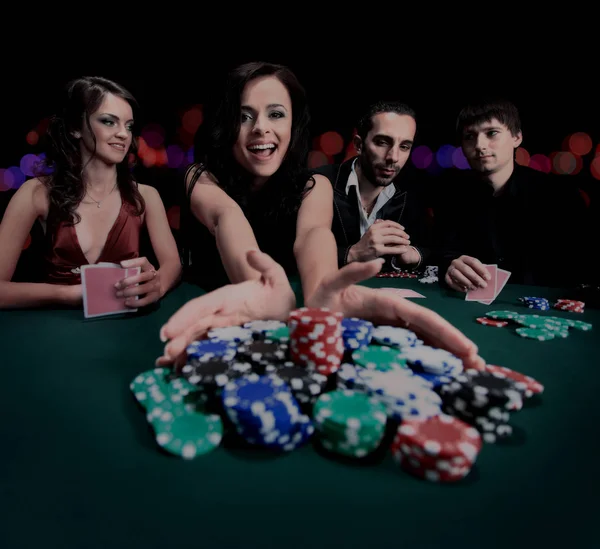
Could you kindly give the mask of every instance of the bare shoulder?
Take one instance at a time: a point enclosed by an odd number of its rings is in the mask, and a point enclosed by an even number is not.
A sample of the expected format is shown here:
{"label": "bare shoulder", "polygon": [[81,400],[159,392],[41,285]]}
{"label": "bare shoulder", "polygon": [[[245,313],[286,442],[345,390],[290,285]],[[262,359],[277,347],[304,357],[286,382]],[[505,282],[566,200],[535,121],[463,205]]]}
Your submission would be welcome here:
{"label": "bare shoulder", "polygon": [[157,190],[153,187],[149,185],[142,184],[138,184],[138,189],[144,200],[153,200],[160,199],[160,195]]}
{"label": "bare shoulder", "polygon": [[15,198],[21,199],[25,201],[30,201],[38,216],[46,218],[49,207],[49,203],[48,188],[42,179],[37,177],[28,180],[23,184],[15,194]]}
{"label": "bare shoulder", "polygon": [[186,189],[190,188],[189,187],[194,181],[199,184],[208,184],[218,186],[218,182],[217,178],[200,164],[194,164],[187,169],[185,180]]}
{"label": "bare shoulder", "polygon": [[325,175],[319,174],[311,174],[307,179],[305,186],[305,191],[308,192],[316,191],[316,194],[322,195],[323,193],[328,194],[332,194],[332,188],[331,184],[329,180]]}

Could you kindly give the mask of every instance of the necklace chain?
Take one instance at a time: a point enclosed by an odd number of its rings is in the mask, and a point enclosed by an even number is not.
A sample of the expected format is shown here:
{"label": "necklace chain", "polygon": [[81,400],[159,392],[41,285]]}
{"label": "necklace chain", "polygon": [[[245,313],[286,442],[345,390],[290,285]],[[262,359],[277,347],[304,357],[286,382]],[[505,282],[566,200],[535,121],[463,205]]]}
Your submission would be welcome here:
{"label": "necklace chain", "polygon": [[[102,201],[103,201],[113,192],[117,185],[117,183],[115,183],[115,184],[111,190],[102,200],[98,201],[92,197],[88,190],[87,194],[91,199],[93,202],[97,204],[97,208],[100,208],[100,205]],[[82,200],[82,203],[87,204],[91,204],[91,202]]]}

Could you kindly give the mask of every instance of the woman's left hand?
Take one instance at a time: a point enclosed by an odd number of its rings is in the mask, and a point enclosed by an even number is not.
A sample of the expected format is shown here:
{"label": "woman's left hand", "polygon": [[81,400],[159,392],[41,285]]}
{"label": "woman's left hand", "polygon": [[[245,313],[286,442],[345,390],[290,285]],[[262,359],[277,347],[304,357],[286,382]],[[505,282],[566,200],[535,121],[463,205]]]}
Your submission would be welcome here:
{"label": "woman's left hand", "polygon": [[[140,267],[141,271],[139,274],[125,278],[116,284],[116,295],[119,297],[126,297],[125,305],[134,308],[143,307],[160,299],[162,294],[160,279],[160,271],[156,270],[146,257],[142,257],[133,259],[121,261],[121,267],[126,268],[131,268]],[[135,295],[140,298],[134,299]]]}

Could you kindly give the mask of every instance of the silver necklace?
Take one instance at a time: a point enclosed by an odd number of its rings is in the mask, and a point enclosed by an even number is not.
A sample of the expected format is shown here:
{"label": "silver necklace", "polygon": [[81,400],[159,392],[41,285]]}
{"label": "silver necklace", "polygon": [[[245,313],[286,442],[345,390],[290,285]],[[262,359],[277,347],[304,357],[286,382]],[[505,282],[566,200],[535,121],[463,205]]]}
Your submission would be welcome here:
{"label": "silver necklace", "polygon": [[[100,208],[101,202],[103,201],[113,192],[117,185],[117,183],[115,183],[115,184],[111,190],[102,200],[98,201],[93,198],[89,192],[90,191],[86,192],[93,202],[97,204],[97,208]],[[88,200],[88,202],[82,200],[82,203],[87,204],[91,204]]]}

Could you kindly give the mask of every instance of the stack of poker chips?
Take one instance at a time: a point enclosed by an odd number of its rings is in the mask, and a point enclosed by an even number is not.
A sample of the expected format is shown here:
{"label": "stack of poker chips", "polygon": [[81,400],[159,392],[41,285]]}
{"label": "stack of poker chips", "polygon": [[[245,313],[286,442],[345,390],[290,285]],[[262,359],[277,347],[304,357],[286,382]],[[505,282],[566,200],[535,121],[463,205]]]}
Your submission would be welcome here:
{"label": "stack of poker chips", "polygon": [[[438,394],[433,391],[429,382],[416,375],[409,369],[400,369],[383,371],[373,370],[357,367],[355,377],[360,379],[358,385],[364,387],[365,392],[383,404],[389,418],[398,421],[408,418],[425,419],[441,413],[442,400]],[[345,375],[350,374],[347,369]]]}
{"label": "stack of poker chips", "polygon": [[400,425],[391,446],[392,455],[404,470],[418,477],[435,482],[452,482],[460,480],[469,474],[477,458],[482,447],[481,435],[476,429],[457,418],[444,414],[424,420],[405,420]]}
{"label": "stack of poker chips", "polygon": [[348,390],[337,390],[325,393],[318,398],[314,405],[313,416],[318,437],[323,447],[330,452],[349,457],[360,458],[367,456],[379,447],[384,435],[387,419],[385,407],[379,400],[364,393]]}
{"label": "stack of poker chips", "polygon": [[[526,399],[530,399],[536,395],[542,394],[544,390],[544,386],[538,381],[532,377],[527,375],[510,369],[506,367],[486,364],[485,369],[491,372],[497,377],[511,379],[514,383],[514,388],[520,392],[525,403]],[[515,409],[520,409],[518,406],[518,401],[515,401]]]}
{"label": "stack of poker chips", "polygon": [[509,437],[512,433],[512,428],[509,424],[510,415],[509,410],[521,409],[523,405],[521,392],[517,388],[514,381],[507,377],[498,375],[490,371],[467,370],[456,377],[451,383],[440,386],[438,391],[443,401],[442,411],[474,426],[481,432],[485,442],[494,443],[499,439]]}
{"label": "stack of poker chips", "polygon": [[567,311],[571,312],[582,313],[584,312],[585,304],[583,301],[572,300],[566,299],[558,299],[553,306],[555,309]]}
{"label": "stack of poker chips", "polygon": [[291,312],[288,321],[288,325],[290,332],[290,359],[296,363],[318,373],[328,376],[337,371],[341,364],[344,352],[344,342],[342,336],[342,313],[333,312],[326,308],[310,308],[302,307]]}
{"label": "stack of poker chips", "polygon": [[283,363],[288,360],[288,344],[281,341],[266,338],[256,341],[247,341],[241,344],[237,348],[237,356],[242,360],[250,363],[253,367],[254,371],[262,375],[266,372],[267,367]]}
{"label": "stack of poker chips", "polygon": [[187,401],[187,397],[195,392],[195,388],[184,379],[171,377],[170,370],[163,368],[154,368],[138,375],[130,384],[130,389],[138,402],[146,410],[146,417],[153,430],[157,444],[167,452],[188,459],[205,454],[215,449],[220,445],[223,434],[223,422],[218,414],[205,413],[201,407]]}
{"label": "stack of poker chips", "polygon": [[549,302],[546,298],[536,297],[530,297],[525,296],[517,299],[522,302],[524,306],[525,306],[531,309],[542,310],[549,310],[550,306]]}
{"label": "stack of poker chips", "polygon": [[296,400],[302,405],[312,405],[315,401],[325,390],[328,380],[326,376],[309,370],[290,361],[275,365],[269,365],[266,369],[266,373],[274,375],[283,380],[290,388]]}
{"label": "stack of poker chips", "polygon": [[425,345],[420,345],[415,347],[410,347],[402,349],[402,353],[411,369],[418,375],[431,383],[435,387],[439,386],[447,382],[463,372],[463,364],[460,359],[446,350]]}
{"label": "stack of poker chips", "polygon": [[420,283],[425,283],[430,284],[438,282],[438,266],[427,266],[423,275],[419,280]]}
{"label": "stack of poker chips", "polygon": [[223,389],[222,398],[224,410],[240,436],[249,443],[276,450],[291,451],[296,449],[307,442],[315,431],[311,419],[302,413],[288,385],[279,377],[272,375],[259,376],[255,372],[231,381]]}
{"label": "stack of poker chips", "polygon": [[345,349],[353,350],[367,347],[370,343],[373,330],[373,324],[369,321],[364,320],[351,317],[353,318],[342,318],[342,333]]}
{"label": "stack of poker chips", "polygon": [[423,343],[413,331],[404,328],[389,326],[378,326],[373,331],[372,339],[382,345],[401,347],[410,347],[420,345]]}

